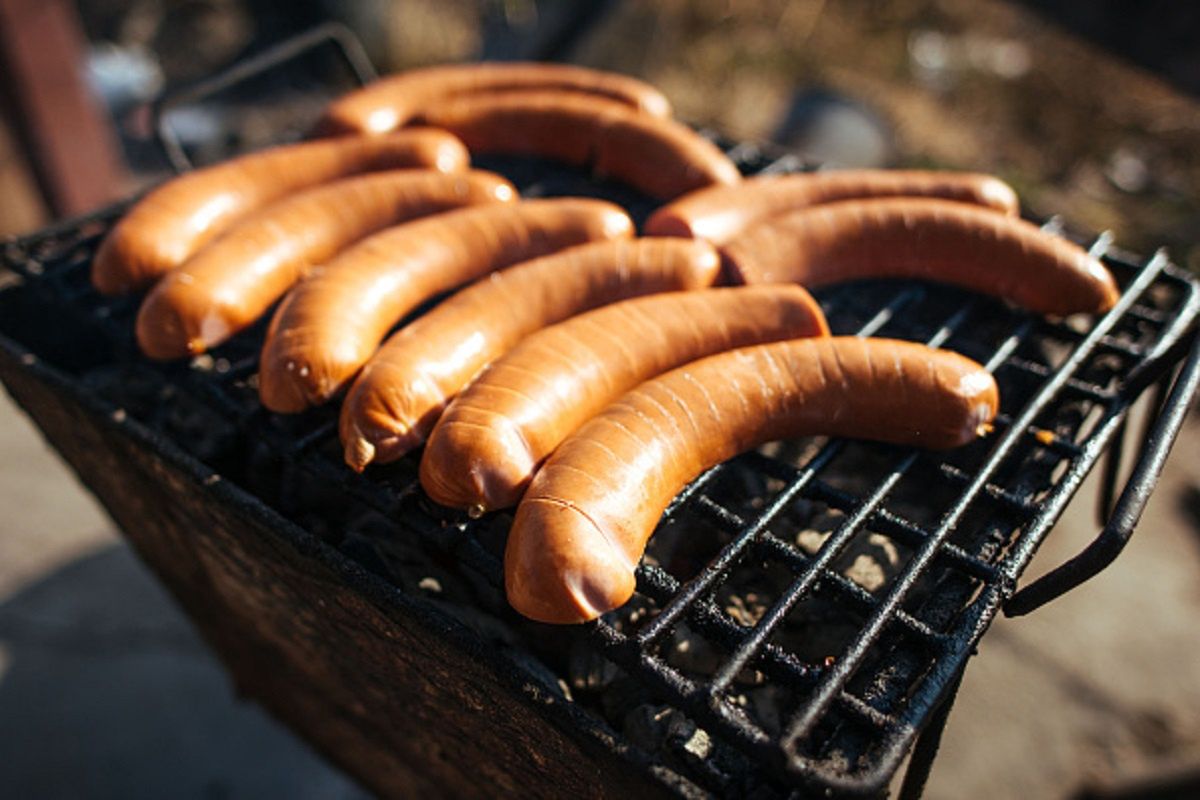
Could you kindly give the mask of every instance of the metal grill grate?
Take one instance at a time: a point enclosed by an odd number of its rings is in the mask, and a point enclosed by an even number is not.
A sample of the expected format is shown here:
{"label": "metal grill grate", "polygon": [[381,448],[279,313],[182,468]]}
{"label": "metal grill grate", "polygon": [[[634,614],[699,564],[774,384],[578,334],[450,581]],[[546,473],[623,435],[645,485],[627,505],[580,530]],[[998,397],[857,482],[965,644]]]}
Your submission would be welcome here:
{"label": "metal grill grate", "polygon": [[[255,382],[262,325],[187,365],[156,365],[139,358],[131,336],[137,299],[105,300],[91,291],[86,274],[99,239],[124,208],[120,205],[6,245],[3,260],[21,276],[21,302],[4,304],[6,313],[27,313],[40,355],[134,418],[165,435],[217,472],[405,591],[431,593],[486,640],[499,642],[543,685],[573,700],[601,727],[619,733],[640,762],[668,769],[703,790],[721,794],[786,796],[799,786],[857,793],[880,792],[922,729],[934,730],[905,788],[919,790],[945,712],[969,654],[1001,607],[1022,614],[1102,569],[1128,537],[1200,378],[1200,350],[1193,346],[1200,288],[1161,253],[1144,262],[1118,250],[1103,236],[1089,244],[1117,275],[1125,293],[1105,317],[1051,322],[954,288],[889,281],[862,282],[817,293],[835,333],[890,336],[952,349],[987,365],[1001,386],[1002,408],[991,437],[942,455],[850,441],[809,440],[776,444],[720,465],[696,480],[671,504],[638,571],[638,593],[627,606],[582,629],[551,629],[517,618],[504,601],[500,558],[511,517],[503,513],[473,521],[430,504],[417,483],[417,455],[359,476],[342,466],[334,408],[289,417],[268,414],[258,405]],[[1018,577],[1086,474],[1107,450],[1099,518],[1106,530],[1083,557],[1013,597]],[[630,191],[551,164],[496,157],[478,164],[505,174],[528,196],[587,195],[621,202],[640,223],[652,204]],[[1132,477],[1116,499],[1126,420],[1132,403],[1151,386],[1153,406]],[[746,174],[804,169],[799,159],[739,143],[725,148]]]}
{"label": "metal grill grate", "polygon": [[[131,335],[136,300],[102,300],[85,280],[91,254],[116,210],[9,246],[8,261],[23,274],[27,287],[93,333],[85,350],[65,341],[58,360],[101,393],[368,567],[412,591],[432,562],[441,570],[444,593],[478,624],[506,623],[508,636],[538,658],[536,668],[618,729],[629,729],[631,709],[613,710],[611,695],[629,691],[664,714],[684,714],[704,731],[662,741],[672,765],[700,786],[719,792],[801,784],[857,792],[880,790],[940,702],[952,690],[971,650],[1015,586],[1021,571],[1092,465],[1122,429],[1131,402],[1148,384],[1166,385],[1200,305],[1198,288],[1160,254],[1142,263],[1114,249],[1105,236],[1092,243],[1125,287],[1121,302],[1103,318],[1052,322],[955,289],[887,281],[863,282],[818,293],[834,332],[897,337],[953,349],[987,365],[1001,386],[1002,408],[991,437],[943,455],[851,441],[810,440],[777,444],[718,466],[687,487],[669,509],[638,573],[638,594],[627,606],[579,632],[553,631],[516,619],[503,602],[500,556],[510,517],[502,513],[475,522],[431,505],[418,487],[415,456],[359,477],[341,465],[333,408],[293,417],[272,416],[258,406],[254,383],[261,330],[250,331],[191,365],[152,365],[137,357]],[[588,194],[621,201],[639,218],[650,209],[642,198],[552,165],[499,159],[483,165],[506,173],[527,195]],[[794,168],[749,146],[729,150],[747,172]]]}

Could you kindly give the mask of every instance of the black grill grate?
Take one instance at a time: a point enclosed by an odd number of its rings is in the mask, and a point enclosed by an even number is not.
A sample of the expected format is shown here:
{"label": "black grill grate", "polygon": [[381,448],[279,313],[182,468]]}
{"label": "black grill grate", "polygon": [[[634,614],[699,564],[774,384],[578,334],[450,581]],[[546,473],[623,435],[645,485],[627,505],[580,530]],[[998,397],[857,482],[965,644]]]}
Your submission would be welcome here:
{"label": "black grill grate", "polygon": [[[439,591],[478,626],[505,624],[505,636],[537,658],[530,661],[551,686],[559,682],[612,726],[661,748],[661,757],[701,787],[724,793],[755,787],[772,794],[798,784],[859,792],[882,788],[958,676],[975,643],[1015,587],[1017,578],[1089,469],[1123,427],[1125,415],[1141,387],[1166,380],[1200,304],[1196,285],[1158,255],[1143,263],[1117,251],[1104,236],[1092,243],[1125,287],[1120,304],[1101,319],[1045,320],[953,288],[886,281],[862,282],[818,294],[835,332],[897,337],[953,349],[988,365],[1001,387],[1002,407],[992,436],[954,452],[939,454],[847,441],[810,440],[773,445],[716,467],[690,485],[670,507],[638,573],[638,594],[627,606],[579,632],[548,629],[518,620],[503,604],[500,555],[510,516],[502,514],[474,521],[433,506],[418,488],[415,457],[358,477],[341,464],[333,408],[288,418],[265,413],[258,404],[254,387],[259,329],[187,365],[152,365],[137,357],[131,337],[135,300],[103,300],[87,286],[86,268],[113,211],[9,246],[8,260],[34,292],[90,333],[85,349],[64,341],[55,362],[74,370],[100,393],[373,570],[409,590],[422,590],[433,565]],[[497,160],[484,165],[508,174],[526,195],[589,194],[622,201],[639,218],[650,209],[644,200],[571,171],[536,162]],[[744,144],[729,151],[748,173],[792,167]],[[649,709],[657,709],[648,730],[638,728]]]}
{"label": "black grill grate", "polygon": [[[359,476],[342,466],[334,408],[289,417],[268,414],[258,405],[255,384],[261,325],[188,365],[155,365],[138,357],[131,334],[137,299],[104,300],[91,290],[86,275],[98,241],[124,207],[118,206],[6,245],[4,261],[20,275],[19,292],[0,292],[5,313],[28,315],[36,351],[130,416],[165,435],[219,473],[404,591],[429,593],[486,640],[499,643],[548,689],[573,699],[601,727],[617,732],[639,758],[716,794],[785,796],[802,787],[868,794],[882,789],[921,730],[945,720],[938,707],[952,694],[973,646],[1014,592],[1021,572],[1086,475],[1107,449],[1100,522],[1110,522],[1094,548],[1006,606],[1022,613],[1101,569],[1128,536],[1200,378],[1193,326],[1200,304],[1198,285],[1160,254],[1144,261],[1117,250],[1106,236],[1089,243],[1117,275],[1125,293],[1105,317],[1049,321],[953,288],[891,281],[862,282],[817,293],[835,333],[890,336],[952,349],[987,365],[1001,386],[1002,407],[992,436],[950,453],[936,454],[865,443],[816,439],[772,445],[718,466],[696,480],[670,506],[639,568],[637,596],[625,607],[581,629],[552,629],[517,618],[504,601],[500,557],[511,516],[502,513],[474,521],[430,504],[417,483],[415,456]],[[651,203],[626,189],[545,162],[496,158],[478,164],[505,174],[528,196],[588,195],[620,202],[640,223]],[[1138,465],[1118,501],[1116,489],[1127,415],[1132,403],[1149,387],[1157,386]],[[804,169],[799,159],[739,143],[726,149],[746,174]],[[1193,350],[1170,391],[1172,374],[1189,347]],[[911,771],[906,787],[919,790],[923,774]]]}

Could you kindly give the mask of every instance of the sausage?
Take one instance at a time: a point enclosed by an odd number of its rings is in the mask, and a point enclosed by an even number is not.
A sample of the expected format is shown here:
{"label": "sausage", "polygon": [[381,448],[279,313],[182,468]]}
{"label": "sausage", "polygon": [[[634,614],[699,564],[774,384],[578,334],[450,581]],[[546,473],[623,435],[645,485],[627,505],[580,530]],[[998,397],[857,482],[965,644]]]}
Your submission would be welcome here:
{"label": "sausage", "polygon": [[845,199],[894,196],[929,196],[975,204],[1011,216],[1017,216],[1019,204],[1015,191],[999,178],[985,174],[938,171],[861,169],[828,171],[786,175],[755,176],[735,186],[717,186],[693,192],[655,211],[643,226],[645,235],[677,236],[704,239],[718,245],[724,244],[754,223],[791,210]]}
{"label": "sausage", "polygon": [[422,167],[450,173],[466,169],[470,160],[465,147],[448,132],[415,128],[383,137],[347,137],[278,147],[245,156],[175,178],[141,199],[121,220],[101,244],[92,267],[92,283],[102,294],[113,295],[144,288],[183,262],[235,221],[275,200],[305,188],[358,173],[406,167]]}
{"label": "sausage", "polygon": [[260,399],[269,410],[286,413],[297,412],[311,405],[323,403],[340,390],[371,357],[388,331],[405,315],[429,298],[502,267],[588,241],[631,237],[634,227],[628,216],[615,205],[599,200],[569,198],[525,201],[512,206],[464,210],[392,229],[363,241],[311,275],[290,293],[274,316],[260,357]]}
{"label": "sausage", "polygon": [[597,175],[619,180],[654,198],[667,201],[690,191],[715,184],[734,184],[742,179],[737,167],[720,149],[681,123],[638,113],[615,101],[563,92],[512,92],[493,95],[471,95],[431,107],[422,114],[422,121],[456,134],[473,153],[538,156],[592,169]]}
{"label": "sausage", "polygon": [[307,270],[326,261],[349,244],[381,228],[408,219],[473,204],[516,201],[516,190],[505,180],[491,173],[475,171],[449,175],[427,170],[400,170],[345,179],[297,194],[251,215],[161,280],[143,301],[136,320],[137,342],[148,357],[164,360],[194,355],[219,344],[263,315]]}
{"label": "sausage", "polygon": [[710,466],[769,441],[815,435],[863,438],[910,446],[942,449],[964,444],[981,434],[998,409],[998,390],[987,370],[960,355],[902,341],[840,337],[775,343],[736,350],[697,361],[640,385],[606,408],[563,443],[538,472],[517,511],[506,546],[505,577],[508,600],[523,615],[542,622],[582,623],[625,603],[635,590],[634,569],[666,506],[686,484]]}
{"label": "sausage", "polygon": [[658,90],[643,81],[624,75],[568,65],[524,62],[447,65],[409,71],[382,79],[336,100],[326,108],[317,127],[319,133],[382,133],[405,125],[426,108],[444,99],[482,93],[496,93],[517,90],[556,90],[611,99],[655,117],[666,118],[671,116],[670,102]]}
{"label": "sausage", "polygon": [[438,503],[477,512],[515,506],[537,466],[570,434],[609,403],[639,383],[689,361],[732,348],[789,338],[828,335],[828,328],[821,311],[808,292],[794,284],[667,293],[620,302],[565,321],[530,336],[492,364],[448,406],[430,436],[420,466],[420,480],[427,494]]}
{"label": "sausage", "polygon": [[510,349],[526,335],[581,312],[633,296],[673,290],[688,290],[710,286],[719,273],[720,258],[710,244],[678,239],[638,239],[582,245],[497,272],[450,297],[433,310],[392,336],[367,364],[350,389],[341,409],[340,432],[347,463],[360,473],[372,460],[383,463],[395,460],[424,441],[447,402],[488,363]]}
{"label": "sausage", "polygon": [[1112,307],[1120,295],[1113,277],[1099,261],[1071,242],[1038,229],[1035,225],[966,204],[932,198],[887,198],[836,202],[775,217],[750,228],[721,249],[735,280],[749,284],[794,281],[812,288],[839,281],[873,277],[903,277],[942,281],[1011,300],[1032,311],[1056,315],[1104,311]]}

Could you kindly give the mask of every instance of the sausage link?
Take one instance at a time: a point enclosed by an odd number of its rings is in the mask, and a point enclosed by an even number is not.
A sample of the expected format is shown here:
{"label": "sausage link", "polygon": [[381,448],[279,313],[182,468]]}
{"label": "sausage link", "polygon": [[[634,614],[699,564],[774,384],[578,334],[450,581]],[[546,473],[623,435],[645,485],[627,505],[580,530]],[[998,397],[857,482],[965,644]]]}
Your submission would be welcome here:
{"label": "sausage link", "polygon": [[813,435],[852,437],[929,448],[951,448],[973,440],[998,410],[998,390],[989,372],[965,357],[907,342],[842,337],[778,343],[732,351],[694,362],[641,385],[605,409],[564,442],[539,471],[519,507],[506,545],[505,572],[508,600],[520,613],[539,621],[555,623],[582,623],[625,603],[635,590],[634,568],[666,507],[684,486],[710,466],[769,441]]}
{"label": "sausage link", "polygon": [[690,193],[654,212],[644,226],[644,234],[704,239],[718,245],[723,245],[756,222],[800,208],[847,199],[898,196],[928,196],[975,204],[1011,216],[1017,216],[1019,205],[1015,191],[999,178],[985,174],[939,171],[862,169],[825,171],[788,175],[756,176],[734,186],[715,186]]}
{"label": "sausage link", "polygon": [[516,201],[516,190],[505,180],[490,173],[475,171],[449,175],[427,170],[401,170],[341,180],[300,193],[251,215],[161,280],[143,301],[136,322],[137,339],[143,352],[151,358],[170,359],[194,355],[216,345],[253,323],[306,272],[360,238],[396,222],[468,205]]}
{"label": "sausage link", "polygon": [[634,224],[619,207],[597,199],[528,200],[511,206],[464,210],[397,227],[366,239],[308,277],[289,294],[274,316],[260,359],[260,399],[272,411],[291,413],[324,402],[342,388],[374,353],[387,332],[409,312],[433,296],[500,268],[580,243],[632,236]]}
{"label": "sausage link", "polygon": [[423,122],[454,132],[473,153],[539,156],[580,166],[590,166],[597,175],[622,181],[654,198],[668,200],[706,185],[739,183],[742,177],[735,164],[717,147],[681,123],[640,114],[615,101],[561,92],[513,92],[494,95],[474,95],[435,106],[422,114]]}
{"label": "sausage link", "polygon": [[797,285],[781,285],[669,293],[620,302],[573,318],[531,335],[491,365],[448,406],[429,438],[420,467],[420,482],[432,499],[447,506],[489,511],[515,505],[537,466],[573,431],[626,391],[645,380],[687,362],[728,349],[788,338],[828,335],[824,315],[808,293]]}
{"label": "sausage link", "polygon": [[710,244],[678,239],[636,239],[582,245],[497,272],[458,292],[427,314],[394,334],[366,365],[349,390],[341,409],[340,433],[348,465],[360,472],[372,461],[384,463],[398,459],[425,440],[445,405],[488,363],[510,349],[526,335],[581,312],[630,297],[667,291],[709,287],[719,274],[720,258]]}
{"label": "sausage link", "polygon": [[1058,315],[1109,310],[1120,295],[1112,276],[1099,261],[1066,239],[1043,232],[1033,224],[961,203],[929,198],[888,198],[836,202],[779,216],[753,226],[722,249],[735,280],[749,284],[794,281],[811,288],[846,280],[876,277],[905,277],[947,282],[1012,301],[1035,312]]}
{"label": "sausage link", "polygon": [[425,109],[445,99],[481,93],[499,93],[517,90],[556,90],[611,99],[652,116],[666,118],[671,116],[671,107],[665,96],[649,84],[629,76],[569,65],[525,62],[445,65],[409,71],[378,80],[363,88],[342,96],[327,107],[317,128],[320,133],[382,133],[405,125]]}
{"label": "sausage link", "polygon": [[454,172],[468,168],[469,156],[463,144],[445,131],[415,128],[383,137],[347,137],[278,147],[245,156],[175,178],[147,195],[122,218],[102,243],[92,266],[92,282],[101,293],[112,295],[142,289],[188,259],[205,244],[242,217],[292,192],[359,173],[408,167]]}

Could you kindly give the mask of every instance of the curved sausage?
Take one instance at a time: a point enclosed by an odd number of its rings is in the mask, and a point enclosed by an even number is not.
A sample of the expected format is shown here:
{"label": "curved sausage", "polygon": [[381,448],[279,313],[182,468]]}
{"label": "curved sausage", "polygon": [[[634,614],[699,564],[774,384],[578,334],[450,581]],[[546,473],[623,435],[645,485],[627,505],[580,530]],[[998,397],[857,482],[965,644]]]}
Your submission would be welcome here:
{"label": "curved sausage", "polygon": [[143,353],[154,359],[170,359],[193,355],[219,344],[263,315],[306,271],[328,260],[349,244],[381,228],[408,219],[473,204],[516,201],[516,190],[505,180],[491,173],[475,171],[449,175],[427,170],[402,170],[345,179],[300,193],[251,215],[161,280],[143,301],[136,320],[136,335]]}
{"label": "curved sausage", "polygon": [[724,244],[754,223],[788,211],[844,199],[896,196],[929,196],[975,204],[1011,216],[1018,215],[1019,202],[1013,189],[998,178],[986,174],[939,171],[862,169],[825,171],[799,174],[756,176],[734,186],[716,186],[690,193],[654,212],[644,226],[644,234],[704,239],[718,245]]}
{"label": "curved sausage", "polygon": [[575,198],[524,201],[508,207],[464,210],[394,228],[359,243],[307,278],[289,294],[272,319],[260,360],[260,399],[272,411],[291,413],[324,402],[340,390],[375,352],[384,336],[401,318],[429,298],[505,266],[588,241],[631,237],[634,224],[620,208],[604,201]]}
{"label": "curved sausage", "polygon": [[1032,311],[1057,315],[1108,310],[1120,296],[1113,277],[1099,261],[1071,242],[1040,230],[1033,224],[961,203],[931,198],[887,198],[836,202],[775,217],[755,225],[721,249],[735,278],[747,284],[794,281],[811,288],[839,281],[873,277],[905,277],[947,282],[1010,300]]}
{"label": "curved sausage", "polygon": [[537,466],[573,431],[626,391],[645,380],[687,362],[728,349],[788,338],[828,335],[828,327],[816,302],[800,286],[786,284],[661,294],[617,303],[582,315],[533,334],[491,365],[448,406],[429,438],[420,467],[420,482],[432,499],[444,505],[483,511],[515,506]]}
{"label": "curved sausage", "polygon": [[671,107],[665,96],[649,84],[629,76],[569,65],[528,62],[489,63],[447,65],[413,70],[378,80],[363,88],[342,96],[327,107],[316,129],[322,133],[382,133],[405,125],[424,109],[442,100],[464,95],[505,92],[516,90],[558,90],[601,97],[620,102],[651,116],[666,118],[671,116]]}
{"label": "curved sausage", "polygon": [[383,137],[347,137],[278,147],[244,156],[175,178],[148,194],[122,218],[102,243],[93,262],[92,283],[101,293],[111,295],[143,288],[188,259],[205,244],[242,217],[293,192],[353,174],[406,167],[435,169],[443,173],[466,170],[470,159],[464,146],[448,132],[415,128]]}
{"label": "curved sausage", "polygon": [[642,384],[605,409],[560,446],[535,477],[519,507],[509,535],[504,559],[508,601],[523,615],[550,623],[582,623],[623,604],[635,590],[634,568],[667,505],[686,484],[710,466],[769,441],[815,435],[851,437],[929,448],[951,448],[973,440],[998,410],[998,390],[992,376],[978,364],[956,354],[901,341],[842,337],[777,343],[732,351],[698,361]]}
{"label": "curved sausage", "polygon": [[597,175],[617,179],[656,199],[668,200],[706,185],[739,183],[742,177],[735,164],[718,148],[682,123],[640,114],[615,101],[561,92],[513,92],[493,95],[473,95],[435,106],[422,113],[422,121],[455,133],[473,153],[539,156],[579,166],[590,166]]}
{"label": "curved sausage", "polygon": [[528,334],[586,310],[634,296],[674,290],[689,290],[710,286],[719,273],[720,258],[708,243],[671,239],[637,239],[582,245],[497,272],[462,290],[391,337],[369,361],[349,391],[341,409],[340,432],[347,463],[360,473],[370,462],[392,462],[425,440],[445,405],[488,363],[507,351]]}

